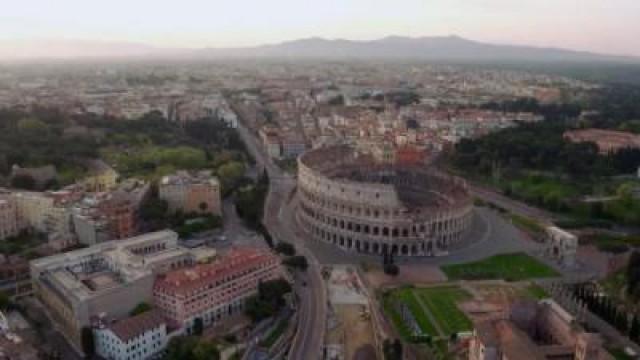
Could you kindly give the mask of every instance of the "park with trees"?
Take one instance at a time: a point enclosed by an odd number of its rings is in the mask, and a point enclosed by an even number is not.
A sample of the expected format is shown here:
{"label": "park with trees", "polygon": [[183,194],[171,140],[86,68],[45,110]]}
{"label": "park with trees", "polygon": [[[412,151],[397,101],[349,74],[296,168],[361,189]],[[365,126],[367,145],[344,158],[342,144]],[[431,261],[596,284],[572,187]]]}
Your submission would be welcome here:
{"label": "park with trees", "polygon": [[[572,143],[562,136],[568,130],[589,127],[631,131],[636,131],[633,119],[640,119],[640,90],[635,90],[636,103],[630,102],[629,95],[612,90],[605,90],[591,101],[589,108],[576,104],[541,104],[533,99],[522,99],[497,103],[488,103],[483,106],[489,110],[516,112],[524,111],[544,115],[545,120],[534,123],[525,123],[474,139],[462,139],[448,158],[451,169],[475,181],[495,188],[507,195],[534,205],[578,219],[595,219],[607,222],[629,225],[640,225],[640,201],[631,194],[640,184],[635,175],[640,164],[640,149],[626,148],[611,154],[601,154],[594,143]],[[609,197],[607,202],[586,203],[581,200],[586,196]],[[586,118],[580,116],[583,110],[590,110],[599,115]]]}

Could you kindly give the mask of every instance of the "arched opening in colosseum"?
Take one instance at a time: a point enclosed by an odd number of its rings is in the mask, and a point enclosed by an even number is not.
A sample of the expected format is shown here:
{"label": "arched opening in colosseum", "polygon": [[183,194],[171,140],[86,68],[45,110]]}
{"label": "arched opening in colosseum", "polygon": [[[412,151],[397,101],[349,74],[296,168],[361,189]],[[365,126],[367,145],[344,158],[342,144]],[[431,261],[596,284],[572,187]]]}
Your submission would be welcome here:
{"label": "arched opening in colosseum", "polygon": [[360,241],[358,240],[356,240],[355,243],[355,247],[357,251],[360,251],[361,249],[360,245]]}
{"label": "arched opening in colosseum", "polygon": [[370,233],[370,229],[368,225],[364,225],[364,232],[365,234],[369,234]]}
{"label": "arched opening in colosseum", "polygon": [[368,253],[370,249],[369,243],[365,241],[364,243],[363,241],[363,248],[365,253]]}
{"label": "arched opening in colosseum", "polygon": [[417,255],[418,253],[418,247],[416,245],[412,245],[411,248],[411,255]]}
{"label": "arched opening in colosseum", "polygon": [[409,230],[407,228],[403,228],[405,229],[402,229],[402,236],[404,237],[408,237],[409,235]]}
{"label": "arched opening in colosseum", "polygon": [[351,238],[347,238],[347,246],[350,250],[352,247],[352,240]]}
{"label": "arched opening in colosseum", "polygon": [[390,246],[388,244],[384,243],[382,246],[381,252],[384,254],[388,254],[390,251]]}
{"label": "arched opening in colosseum", "polygon": [[408,246],[405,244],[401,246],[401,251],[402,255],[407,255],[408,253]]}
{"label": "arched opening in colosseum", "polygon": [[389,236],[389,229],[388,227],[384,227],[382,231],[382,235],[385,236]]}
{"label": "arched opening in colosseum", "polygon": [[397,228],[393,228],[392,233],[392,237],[398,237],[399,233],[399,230]]}
{"label": "arched opening in colosseum", "polygon": [[342,220],[340,220],[340,229],[344,229],[345,225],[344,221]]}
{"label": "arched opening in colosseum", "polygon": [[377,235],[375,236],[379,235],[379,228],[378,226],[374,226],[373,229],[373,235]]}
{"label": "arched opening in colosseum", "polygon": [[379,244],[377,243],[373,243],[372,248],[372,249],[374,253],[378,253],[379,251]]}
{"label": "arched opening in colosseum", "polygon": [[392,245],[391,249],[391,253],[395,255],[398,254],[398,249],[399,251],[398,245],[394,244],[395,245]]}
{"label": "arched opening in colosseum", "polygon": [[344,246],[345,244],[344,237],[340,236],[339,240],[340,242],[339,241],[340,246]]}

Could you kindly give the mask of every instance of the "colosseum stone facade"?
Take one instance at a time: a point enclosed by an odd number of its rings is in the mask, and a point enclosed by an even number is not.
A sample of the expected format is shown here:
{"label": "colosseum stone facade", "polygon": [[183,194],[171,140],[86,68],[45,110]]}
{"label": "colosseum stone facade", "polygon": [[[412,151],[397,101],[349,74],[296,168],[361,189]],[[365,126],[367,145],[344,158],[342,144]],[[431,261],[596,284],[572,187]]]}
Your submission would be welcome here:
{"label": "colosseum stone facade", "polygon": [[436,173],[424,167],[419,168],[377,163],[371,155],[359,152],[345,145],[309,151],[298,158],[298,191],[300,202],[296,214],[300,225],[316,240],[328,242],[347,251],[369,254],[392,253],[407,256],[430,256],[447,252],[459,242],[472,220],[472,204],[464,180]]}

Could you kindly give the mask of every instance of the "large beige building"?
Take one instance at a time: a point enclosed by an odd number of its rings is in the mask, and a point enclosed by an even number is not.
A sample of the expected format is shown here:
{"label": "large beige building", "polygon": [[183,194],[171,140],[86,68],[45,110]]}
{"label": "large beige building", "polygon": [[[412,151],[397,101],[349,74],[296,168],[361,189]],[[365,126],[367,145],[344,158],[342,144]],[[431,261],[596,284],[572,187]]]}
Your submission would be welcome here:
{"label": "large beige building", "polygon": [[92,317],[98,316],[116,319],[124,317],[140,302],[151,302],[152,290],[156,275],[170,270],[192,265],[204,258],[212,255],[210,249],[187,249],[179,246],[177,233],[167,230],[147,234],[124,240],[104,242],[87,248],[38,259],[30,263],[31,274],[35,293],[47,310],[50,317],[70,343],[80,352],[81,346],[81,334],[82,328],[90,325]]}
{"label": "large beige building", "polygon": [[70,204],[78,200],[82,197],[83,192],[77,189],[70,189],[53,192],[15,192],[12,195],[15,200],[17,210],[19,227],[34,230],[41,233],[47,234],[49,241],[49,245],[53,248],[59,250],[74,244],[77,241],[72,223]]}
{"label": "large beige building", "polygon": [[103,161],[98,159],[87,162],[88,174],[82,182],[88,191],[93,192],[103,192],[108,191],[116,187],[119,174],[112,168]]}
{"label": "large beige building", "polygon": [[174,175],[166,176],[161,179],[158,189],[159,197],[167,202],[170,213],[171,212],[181,211],[185,213],[206,213],[216,215],[222,215],[221,193],[220,184],[217,178],[212,176],[210,171],[200,171],[195,173],[191,173],[186,171],[179,171]]}
{"label": "large beige building", "polygon": [[10,194],[6,193],[0,193],[0,240],[4,240],[10,237],[18,235],[20,228],[18,223],[17,210],[14,198]]}
{"label": "large beige building", "polygon": [[54,206],[54,199],[45,193],[39,192],[17,192],[13,194],[15,200],[18,212],[18,218],[22,226],[32,228],[39,232],[45,233],[47,230],[47,221],[48,217],[51,213]]}
{"label": "large beige building", "polygon": [[298,190],[300,205],[297,214],[300,224],[314,239],[330,243],[347,251],[369,254],[381,254],[390,253],[408,256],[423,256],[436,255],[447,251],[461,241],[472,220],[472,202],[463,180],[436,173],[423,167],[381,162],[370,154],[359,152],[348,146],[335,146],[307,152],[298,158]]}

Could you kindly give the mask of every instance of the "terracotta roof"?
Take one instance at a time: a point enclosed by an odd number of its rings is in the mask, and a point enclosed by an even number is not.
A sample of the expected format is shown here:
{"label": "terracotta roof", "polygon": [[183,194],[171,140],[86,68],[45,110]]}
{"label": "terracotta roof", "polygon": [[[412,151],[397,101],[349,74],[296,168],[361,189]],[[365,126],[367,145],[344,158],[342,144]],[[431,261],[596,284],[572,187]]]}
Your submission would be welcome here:
{"label": "terracotta roof", "polygon": [[115,323],[108,326],[108,327],[121,341],[126,342],[147,331],[158,327],[167,323],[159,310],[153,309],[154,310],[147,311],[141,314],[118,321]]}
{"label": "terracotta roof", "polygon": [[213,263],[195,265],[197,266],[172,271],[158,277],[155,284],[155,288],[160,288],[182,293],[191,291],[204,285],[231,275],[244,271],[253,266],[271,261],[277,261],[277,257],[267,250],[255,248],[234,248]]}

